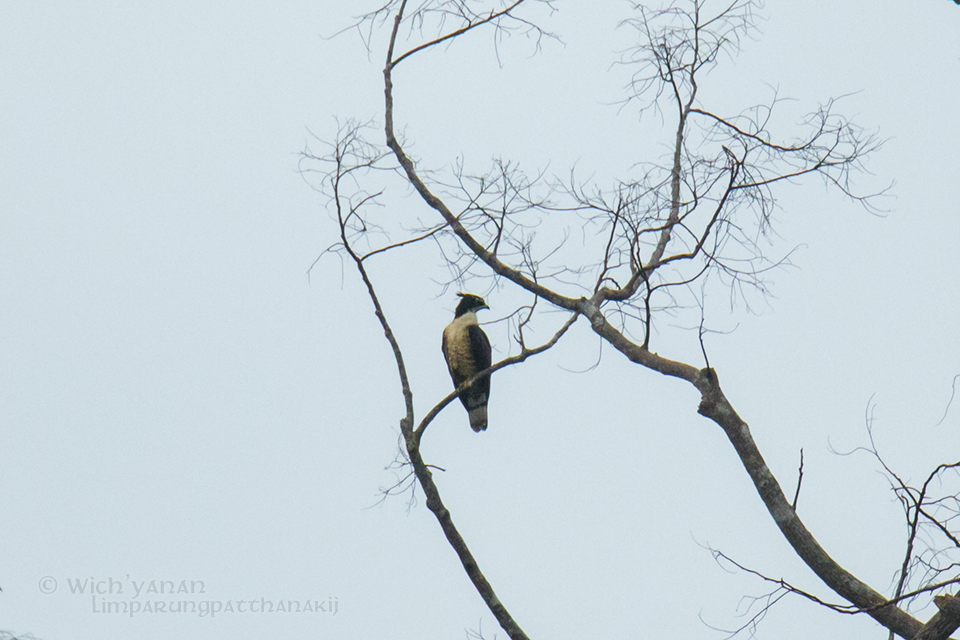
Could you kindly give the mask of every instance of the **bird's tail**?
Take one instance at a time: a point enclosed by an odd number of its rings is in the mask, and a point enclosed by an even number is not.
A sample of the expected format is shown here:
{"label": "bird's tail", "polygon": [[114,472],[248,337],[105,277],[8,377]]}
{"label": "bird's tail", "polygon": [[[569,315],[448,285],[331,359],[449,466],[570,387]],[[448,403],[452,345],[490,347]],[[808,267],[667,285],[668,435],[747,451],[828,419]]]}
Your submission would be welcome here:
{"label": "bird's tail", "polygon": [[475,432],[485,431],[487,427],[487,410],[486,406],[481,406],[469,410],[468,414],[471,427]]}

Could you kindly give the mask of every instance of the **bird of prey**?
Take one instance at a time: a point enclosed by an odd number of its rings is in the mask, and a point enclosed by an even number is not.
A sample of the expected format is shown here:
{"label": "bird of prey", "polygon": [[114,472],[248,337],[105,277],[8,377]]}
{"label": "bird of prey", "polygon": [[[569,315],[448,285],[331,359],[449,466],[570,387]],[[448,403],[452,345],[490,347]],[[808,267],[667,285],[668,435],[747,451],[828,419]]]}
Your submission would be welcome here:
{"label": "bird of prey", "polygon": [[[458,293],[461,299],[455,311],[455,318],[443,331],[442,349],[454,386],[458,387],[474,375],[491,366],[491,347],[487,336],[479,326],[476,313],[480,310],[489,308],[481,296],[465,293]],[[469,416],[471,428],[476,432],[487,429],[487,405],[489,396],[490,380],[489,375],[475,381],[460,393],[460,399]]]}

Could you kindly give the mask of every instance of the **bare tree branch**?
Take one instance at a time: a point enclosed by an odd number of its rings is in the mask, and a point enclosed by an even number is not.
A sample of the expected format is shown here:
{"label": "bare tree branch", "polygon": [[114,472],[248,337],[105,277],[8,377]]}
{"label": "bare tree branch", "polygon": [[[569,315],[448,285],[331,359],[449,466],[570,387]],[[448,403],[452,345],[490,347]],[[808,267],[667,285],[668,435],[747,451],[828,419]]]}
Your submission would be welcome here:
{"label": "bare tree branch", "polygon": [[423,418],[415,431],[416,442],[418,446],[426,428],[448,404],[458,397],[461,392],[478,380],[506,367],[523,362],[530,357],[541,353],[553,347],[578,318],[580,314],[574,313],[560,328],[549,341],[538,347],[531,349],[523,348],[518,355],[503,359],[471,377],[435,405]]}
{"label": "bare tree branch", "polygon": [[[728,287],[731,298],[752,287],[765,294],[764,274],[790,259],[771,255],[760,243],[770,231],[776,188],[814,174],[868,208],[874,196],[854,190],[851,179],[881,142],[835,112],[834,99],[810,114],[801,135],[794,139],[771,132],[772,112],[778,101],[724,117],[706,107],[699,80],[726,53],[735,53],[755,22],[751,0],[727,0],[719,5],[693,0],[656,12],[634,2],[637,17],[622,22],[637,33],[638,43],[619,61],[633,70],[627,101],[670,114],[670,155],[662,163],[638,164],[637,175],[607,187],[575,181],[548,184],[541,172],[528,179],[514,162],[498,159],[487,173],[473,174],[458,163],[451,179],[442,182],[418,167],[394,132],[394,73],[399,63],[425,50],[485,31],[499,35],[514,27],[547,34],[519,12],[539,0],[501,0],[494,8],[478,11],[466,0],[391,0],[361,18],[357,25],[390,27],[384,69],[384,129],[386,145],[400,167],[386,163],[384,149],[356,141],[346,147],[351,162],[336,161],[333,186],[341,237],[337,246],[356,263],[397,362],[406,409],[401,428],[406,453],[433,512],[479,593],[511,639],[526,637],[494,593],[452,521],[420,452],[420,441],[427,426],[463,389],[448,394],[414,427],[412,397],[399,348],[364,267],[364,259],[428,239],[435,241],[455,281],[470,276],[504,280],[533,295],[535,302],[507,320],[516,324],[520,352],[476,375],[485,376],[553,347],[582,314],[595,334],[637,365],[687,382],[701,393],[698,412],[722,428],[782,535],[813,573],[849,604],[833,604],[774,579],[778,587],[844,613],[865,613],[902,638],[946,638],[960,608],[948,596],[936,601],[942,611],[924,625],[898,605],[956,582],[956,563],[939,564],[936,555],[917,553],[921,530],[933,532],[960,549],[951,521],[960,510],[957,494],[932,497],[932,487],[960,464],[941,464],[917,490],[886,468],[908,519],[908,541],[893,597],[888,599],[843,568],[819,544],[795,511],[803,474],[802,452],[795,496],[791,504],[757,448],[750,431],[721,390],[716,371],[659,355],[650,349],[654,323],[662,314],[700,311],[699,339],[703,353],[705,283]],[[364,212],[377,205],[383,190],[359,188],[360,175],[383,169],[399,172],[439,218],[399,241],[389,241],[359,253],[351,243],[382,231]],[[546,344],[527,349],[523,335],[540,299],[572,314]],[[585,241],[579,253],[566,248],[569,226],[547,243],[535,239],[546,213],[580,219]],[[413,46],[399,44],[402,24],[421,35]],[[351,196],[342,195],[341,181],[356,185]],[[921,584],[910,582],[920,568],[926,571]]]}

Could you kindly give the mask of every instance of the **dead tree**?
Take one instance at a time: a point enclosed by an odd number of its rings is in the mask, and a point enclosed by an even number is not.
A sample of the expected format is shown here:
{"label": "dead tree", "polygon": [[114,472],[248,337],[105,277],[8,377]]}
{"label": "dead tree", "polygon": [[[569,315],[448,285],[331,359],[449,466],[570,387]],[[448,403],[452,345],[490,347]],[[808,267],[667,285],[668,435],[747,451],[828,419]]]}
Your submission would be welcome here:
{"label": "dead tree", "polygon": [[[832,100],[809,112],[805,127],[785,134],[772,129],[778,97],[730,115],[711,108],[700,80],[755,27],[752,0],[687,0],[658,11],[637,3],[623,25],[635,33],[635,44],[620,60],[633,74],[624,103],[659,112],[669,127],[670,152],[664,160],[643,164],[629,181],[581,182],[572,170],[567,179],[525,175],[513,161],[497,160],[489,171],[475,174],[458,165],[447,175],[422,170],[408,152],[395,118],[395,84],[424,51],[483,33],[497,37],[523,32],[537,45],[554,36],[536,23],[535,10],[553,9],[551,0],[389,0],[356,23],[371,50],[385,42],[383,126],[386,146],[375,141],[373,126],[346,122],[323,152],[305,151],[303,170],[319,172],[335,213],[340,238],[329,249],[347,257],[359,271],[396,361],[406,412],[400,422],[403,444],[402,466],[408,465],[463,568],[505,632],[514,640],[527,637],[488,583],[444,504],[419,447],[429,424],[457,395],[453,392],[417,421],[401,346],[366,267],[371,258],[421,242],[433,242],[450,269],[450,282],[485,279],[523,290],[530,301],[512,316],[519,352],[493,365],[484,375],[521,362],[553,347],[574,325],[590,331],[637,366],[690,384],[701,394],[697,411],[723,430],[779,531],[811,571],[848,604],[830,605],[840,611],[866,614],[902,638],[944,639],[960,626],[960,601],[947,594],[936,601],[942,611],[923,624],[900,604],[958,582],[956,567],[915,551],[917,536],[911,536],[901,579],[889,597],[866,584],[833,559],[804,524],[761,455],[748,426],[725,395],[703,349],[704,367],[677,360],[655,352],[655,328],[672,313],[699,313],[703,348],[703,293],[705,286],[725,288],[732,295],[765,288],[765,275],[789,256],[771,256],[761,240],[769,231],[779,185],[806,177],[820,178],[844,196],[871,208],[872,198],[856,191],[851,181],[865,159],[880,148],[880,140],[841,115]],[[947,497],[931,504],[930,484],[957,464],[939,467],[919,490],[892,476],[912,527],[931,526],[956,545],[951,519],[933,509],[950,510]],[[378,215],[377,208],[390,181],[405,183],[419,195],[429,222]],[[561,221],[591,230],[576,248],[560,234],[538,234],[544,225]],[[524,327],[552,325],[552,337],[541,345],[527,346]],[[936,578],[910,587],[911,569],[925,565]],[[781,582],[783,588],[809,596]],[[557,309],[568,315],[557,321]]]}

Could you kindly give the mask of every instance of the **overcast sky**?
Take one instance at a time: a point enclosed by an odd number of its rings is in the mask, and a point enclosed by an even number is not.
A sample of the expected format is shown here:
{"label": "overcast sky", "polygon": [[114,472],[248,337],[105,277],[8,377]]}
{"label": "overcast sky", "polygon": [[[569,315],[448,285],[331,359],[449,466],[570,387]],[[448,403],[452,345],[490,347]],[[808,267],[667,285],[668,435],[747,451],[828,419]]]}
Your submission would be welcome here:
{"label": "overcast sky", "polygon": [[[355,32],[324,40],[379,2],[7,2],[0,10],[0,630],[49,640],[117,638],[462,638],[468,630],[503,638],[421,500],[410,510],[404,496],[379,502],[379,488],[391,485],[402,404],[393,360],[356,274],[332,255],[310,264],[337,238],[326,200],[298,172],[299,153],[313,137],[331,138],[339,115],[382,123],[382,31],[367,52]],[[793,494],[800,448],[806,453],[800,515],[833,558],[884,594],[900,564],[905,531],[899,507],[870,457],[834,455],[867,444],[864,415],[872,397],[876,441],[891,467],[915,482],[939,462],[960,460],[960,405],[941,422],[960,366],[957,147],[960,142],[960,8],[947,0],[767,1],[757,36],[711,76],[709,103],[729,113],[769,98],[772,86],[789,99],[783,131],[823,100],[845,96],[838,109],[887,141],[859,183],[869,192],[897,182],[878,217],[812,180],[782,189],[772,251],[798,250],[751,313],[718,302],[710,352],[725,392],[746,422],[786,493]],[[719,428],[696,414],[698,396],[690,386],[636,367],[600,344],[583,321],[553,351],[494,376],[488,432],[474,435],[460,406],[449,406],[423,440],[445,502],[498,595],[531,638],[718,638],[745,623],[743,598],[770,590],[755,578],[721,569],[703,547],[710,544],[751,567],[838,601],[788,549]],[[665,152],[662,122],[619,107],[625,75],[615,66],[629,3],[559,0],[546,25],[562,37],[535,56],[526,40],[502,42],[499,66],[488,35],[434,51],[397,69],[397,124],[424,165],[439,169],[504,157],[563,176],[572,166],[607,181]],[[406,357],[420,416],[451,389],[438,344],[455,305],[440,258],[425,245],[371,266]],[[771,611],[757,632],[764,639],[886,637],[869,618],[836,614],[789,597]],[[107,602],[141,603],[171,599],[247,606],[219,614],[103,613]],[[695,335],[674,326],[653,348],[701,367]],[[397,214],[432,222],[430,210],[401,192]],[[488,296],[493,320],[521,298],[508,289]],[[262,602],[295,602],[320,611],[258,613]],[[503,325],[488,329],[498,357],[510,351]]]}

